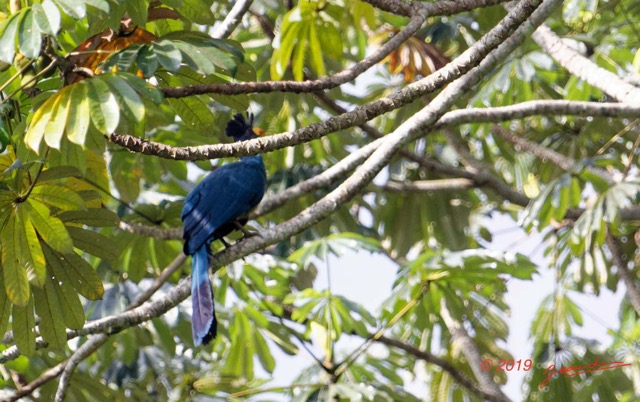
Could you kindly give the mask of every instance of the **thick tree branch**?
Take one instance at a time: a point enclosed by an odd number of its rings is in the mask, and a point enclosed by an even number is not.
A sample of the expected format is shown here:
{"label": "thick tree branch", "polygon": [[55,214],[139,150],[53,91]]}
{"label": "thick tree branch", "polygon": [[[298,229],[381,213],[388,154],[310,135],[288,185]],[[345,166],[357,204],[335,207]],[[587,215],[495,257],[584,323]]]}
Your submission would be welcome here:
{"label": "thick tree branch", "polygon": [[428,3],[416,1],[410,2],[406,2],[399,0],[364,0],[368,3],[381,10],[389,12],[397,15],[410,16],[416,10],[424,9],[430,16],[447,16],[479,8],[488,7],[509,1],[511,0],[442,0]]}
{"label": "thick tree branch", "polygon": [[541,25],[532,36],[535,42],[558,63],[572,74],[619,101],[637,106],[640,106],[640,89],[631,84],[626,82],[621,78],[607,70],[598,66],[590,60],[582,55],[566,44],[546,25]]}

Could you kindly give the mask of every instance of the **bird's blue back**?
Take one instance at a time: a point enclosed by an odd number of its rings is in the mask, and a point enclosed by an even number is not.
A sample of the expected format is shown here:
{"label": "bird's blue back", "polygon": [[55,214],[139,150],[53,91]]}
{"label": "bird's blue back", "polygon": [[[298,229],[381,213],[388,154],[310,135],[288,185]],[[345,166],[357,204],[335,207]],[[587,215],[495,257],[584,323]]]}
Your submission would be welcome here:
{"label": "bird's blue back", "polygon": [[184,223],[185,254],[192,255],[203,245],[208,246],[215,238],[214,233],[223,225],[244,216],[259,203],[264,194],[266,186],[266,175],[262,157],[258,155],[243,158],[237,162],[225,165],[209,173],[190,193],[185,199],[181,217]]}

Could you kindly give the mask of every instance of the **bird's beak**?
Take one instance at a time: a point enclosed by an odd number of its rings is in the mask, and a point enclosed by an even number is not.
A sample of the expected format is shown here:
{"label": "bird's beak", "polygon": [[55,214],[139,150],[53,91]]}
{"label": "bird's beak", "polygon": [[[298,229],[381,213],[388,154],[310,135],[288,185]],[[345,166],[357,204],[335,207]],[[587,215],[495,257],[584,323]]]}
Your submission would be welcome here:
{"label": "bird's beak", "polygon": [[260,136],[264,135],[265,134],[265,130],[256,127],[252,129],[255,135]]}

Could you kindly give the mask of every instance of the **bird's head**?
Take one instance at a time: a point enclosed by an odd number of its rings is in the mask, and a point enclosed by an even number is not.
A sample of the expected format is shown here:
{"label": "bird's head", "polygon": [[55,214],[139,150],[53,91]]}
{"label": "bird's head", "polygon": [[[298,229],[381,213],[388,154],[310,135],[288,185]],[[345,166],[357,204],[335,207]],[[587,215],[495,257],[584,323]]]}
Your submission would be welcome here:
{"label": "bird's head", "polygon": [[239,114],[234,115],[233,119],[228,122],[225,131],[228,136],[233,137],[237,141],[243,141],[257,137],[264,134],[266,132],[262,129],[253,127],[253,114],[248,114],[249,121],[247,122],[242,114],[238,113]]}

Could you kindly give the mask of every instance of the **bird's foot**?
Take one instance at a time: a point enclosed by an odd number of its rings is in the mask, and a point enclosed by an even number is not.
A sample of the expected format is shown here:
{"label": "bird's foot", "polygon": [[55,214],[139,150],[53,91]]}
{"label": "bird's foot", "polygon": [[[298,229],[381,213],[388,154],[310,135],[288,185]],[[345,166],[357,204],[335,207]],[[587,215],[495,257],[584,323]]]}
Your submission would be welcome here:
{"label": "bird's foot", "polygon": [[220,238],[219,239],[223,245],[224,245],[225,249],[230,247],[231,245],[225,240],[222,237]]}
{"label": "bird's foot", "polygon": [[238,230],[240,230],[243,234],[243,238],[239,240],[242,240],[257,236],[261,237],[260,233],[256,231],[250,231],[245,228],[239,222],[235,221],[234,223]]}

